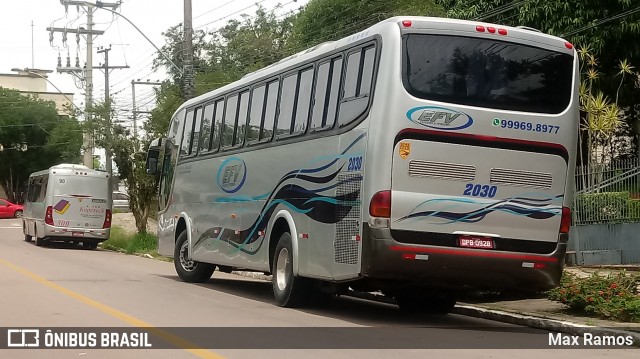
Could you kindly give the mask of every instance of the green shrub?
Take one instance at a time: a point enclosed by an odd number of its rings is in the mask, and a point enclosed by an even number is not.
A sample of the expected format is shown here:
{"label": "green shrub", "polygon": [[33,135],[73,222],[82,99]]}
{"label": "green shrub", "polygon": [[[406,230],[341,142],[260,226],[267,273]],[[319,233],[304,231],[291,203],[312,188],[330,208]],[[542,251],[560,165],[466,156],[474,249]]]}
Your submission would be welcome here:
{"label": "green shrub", "polygon": [[575,205],[575,210],[580,223],[606,223],[625,222],[629,217],[629,192],[604,192],[602,193],[595,193],[581,194],[577,195]]}
{"label": "green shrub", "polygon": [[623,272],[604,276],[595,273],[587,278],[580,278],[565,271],[559,287],[548,291],[548,298],[565,304],[572,310],[584,314],[601,318],[629,322],[640,322],[640,298],[637,287],[640,283],[640,277],[629,275]]}
{"label": "green shrub", "polygon": [[157,248],[157,237],[149,233],[143,234],[137,234],[131,235],[125,232],[122,228],[113,226],[111,230],[110,237],[108,240],[102,243],[102,247],[106,249],[122,251],[129,254],[136,253],[154,253]]}

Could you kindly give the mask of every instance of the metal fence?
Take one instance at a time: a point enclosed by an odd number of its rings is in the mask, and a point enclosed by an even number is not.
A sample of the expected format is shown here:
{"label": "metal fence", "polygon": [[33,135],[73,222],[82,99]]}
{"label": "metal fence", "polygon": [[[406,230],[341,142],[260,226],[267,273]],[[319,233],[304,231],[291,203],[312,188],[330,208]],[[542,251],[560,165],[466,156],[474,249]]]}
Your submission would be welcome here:
{"label": "metal fence", "polygon": [[576,167],[574,209],[574,225],[622,223],[640,222],[640,159],[635,159],[610,161],[610,163]]}

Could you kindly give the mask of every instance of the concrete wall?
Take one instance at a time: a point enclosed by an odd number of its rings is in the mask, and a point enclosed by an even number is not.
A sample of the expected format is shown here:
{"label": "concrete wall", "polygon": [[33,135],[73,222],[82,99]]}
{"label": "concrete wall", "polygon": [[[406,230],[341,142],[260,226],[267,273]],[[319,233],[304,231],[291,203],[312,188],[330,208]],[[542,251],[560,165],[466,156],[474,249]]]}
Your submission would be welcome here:
{"label": "concrete wall", "polygon": [[598,264],[636,264],[640,263],[640,223],[624,223],[620,224],[605,224],[578,226],[572,227],[570,231],[570,237],[568,245],[568,250],[575,253],[569,253],[569,261],[575,261],[575,264],[581,265]]}
{"label": "concrete wall", "polygon": [[25,75],[13,74],[0,74],[0,86],[6,88],[15,89],[20,91],[39,92],[47,92],[47,83],[45,79],[38,77]]}

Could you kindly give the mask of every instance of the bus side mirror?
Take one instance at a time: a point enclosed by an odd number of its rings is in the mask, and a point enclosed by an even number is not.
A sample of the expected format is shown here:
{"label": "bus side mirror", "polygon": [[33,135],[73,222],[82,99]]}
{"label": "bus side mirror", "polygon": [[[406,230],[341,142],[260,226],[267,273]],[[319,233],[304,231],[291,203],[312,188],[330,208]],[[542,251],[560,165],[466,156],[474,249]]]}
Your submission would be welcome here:
{"label": "bus side mirror", "polygon": [[150,175],[158,175],[158,164],[160,153],[161,146],[162,142],[162,139],[154,139],[151,143],[147,152],[146,167],[146,173]]}

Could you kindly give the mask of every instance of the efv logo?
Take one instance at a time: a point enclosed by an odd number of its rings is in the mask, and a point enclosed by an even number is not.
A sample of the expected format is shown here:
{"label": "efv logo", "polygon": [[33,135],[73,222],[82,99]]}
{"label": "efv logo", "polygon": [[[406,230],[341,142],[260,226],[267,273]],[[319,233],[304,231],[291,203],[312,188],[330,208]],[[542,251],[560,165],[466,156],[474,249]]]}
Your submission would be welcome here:
{"label": "efv logo", "polygon": [[470,127],[473,123],[472,117],[465,113],[441,107],[433,106],[423,106],[410,109],[406,114],[407,118],[411,121],[417,124],[428,127],[441,130],[447,130],[451,131],[464,129]]}
{"label": "efv logo", "polygon": [[246,165],[242,159],[236,157],[232,157],[222,162],[217,174],[217,183],[224,192],[229,193],[235,193],[242,187],[245,182],[247,174]]}

